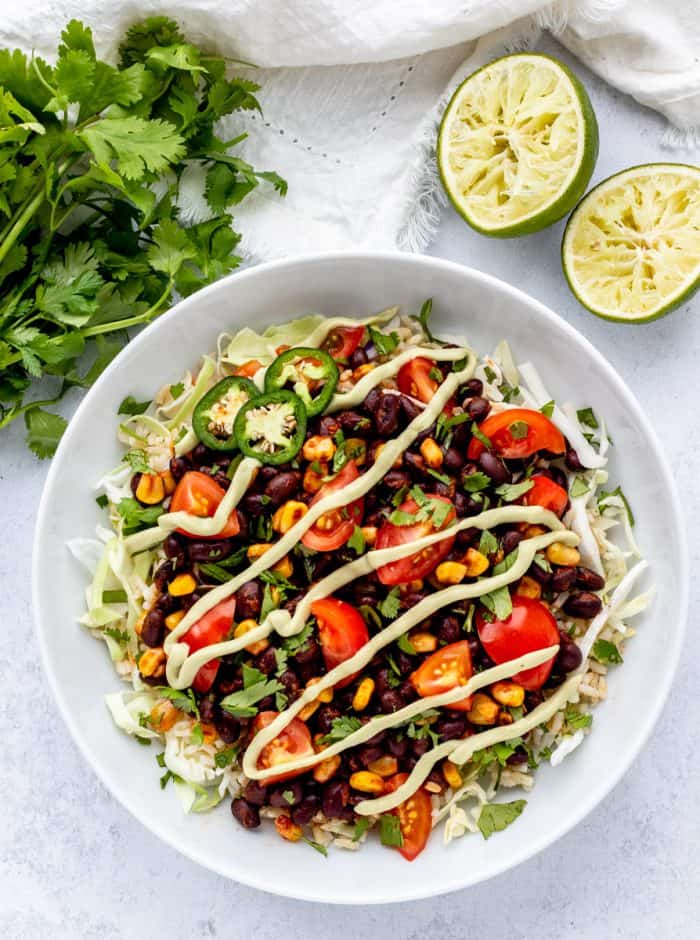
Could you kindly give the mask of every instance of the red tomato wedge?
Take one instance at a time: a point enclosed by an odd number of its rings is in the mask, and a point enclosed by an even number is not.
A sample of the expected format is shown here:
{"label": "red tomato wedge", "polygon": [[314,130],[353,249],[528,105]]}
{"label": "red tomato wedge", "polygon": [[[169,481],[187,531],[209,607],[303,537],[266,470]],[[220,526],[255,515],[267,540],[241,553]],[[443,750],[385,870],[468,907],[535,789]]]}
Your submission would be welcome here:
{"label": "red tomato wedge", "polygon": [[[317,621],[320,641],[325,664],[328,671],[350,658],[369,641],[369,634],[366,624],[360,613],[351,605],[334,597],[328,597],[312,602],[311,612]],[[337,688],[342,688],[351,683],[357,674],[356,673],[335,684]]]}
{"label": "red tomato wedge", "polygon": [[263,367],[261,362],[257,360],[249,360],[236,368],[233,373],[235,375],[249,378],[253,378],[258,371]]}
{"label": "red tomato wedge", "polygon": [[[446,538],[413,554],[394,562],[390,562],[378,568],[376,573],[381,583],[388,585],[402,584],[428,575],[449,554],[454,542],[454,536]],[[381,526],[377,534],[375,548],[380,549],[392,547],[412,542],[436,531],[445,529],[454,521],[456,514],[453,504],[447,497],[428,495],[427,499],[448,504],[450,508],[439,529],[428,519],[405,525],[396,525],[386,520]],[[411,498],[400,505],[399,512],[415,515],[419,510],[418,504]]]}
{"label": "red tomato wedge", "polygon": [[[181,638],[181,642],[188,645],[191,653],[203,648],[223,641],[231,630],[236,603],[235,596],[222,601],[202,616]],[[205,693],[213,686],[221,661],[217,658],[208,662],[199,669],[191,685],[198,693]]]}
{"label": "red tomato wedge", "polygon": [[[199,517],[210,517],[214,515],[225,494],[225,490],[208,475],[199,471],[187,471],[180,480],[173,494],[170,507],[170,512],[183,511]],[[237,513],[234,509],[224,527],[220,532],[210,536],[194,535],[181,528],[177,529],[179,533],[204,540],[229,538],[239,534],[240,526]]]}
{"label": "red tomato wedge", "polygon": [[[491,415],[479,426],[479,430],[491,441],[493,450],[497,455],[507,458],[523,458],[541,450],[556,454],[565,452],[565,441],[563,435],[549,419],[539,411],[527,409],[513,408]],[[477,459],[486,448],[476,437],[470,441],[467,454],[470,460]]]}
{"label": "red tomato wedge", "polygon": [[[258,769],[264,769],[280,766],[293,760],[305,757],[314,753],[311,735],[306,724],[298,718],[293,718],[281,732],[269,743],[263,748],[257,763]],[[277,717],[278,712],[272,711],[263,711],[255,719],[252,726],[253,736],[266,727]],[[301,770],[293,770],[272,776],[260,782],[265,786],[286,780],[307,772],[309,768]]]}
{"label": "red tomato wedge", "polygon": [[[556,621],[544,604],[537,600],[521,596],[514,596],[512,600],[512,613],[507,619],[488,622],[484,617],[482,611],[477,611],[476,622],[479,638],[488,656],[497,664],[503,663],[528,653],[558,644],[560,639]],[[532,691],[540,689],[547,680],[551,672],[555,657],[538,666],[516,674],[511,678],[526,689]]]}
{"label": "red tomato wedge", "polygon": [[326,337],[321,347],[326,351],[335,359],[346,359],[357,349],[361,342],[365,332],[365,327],[361,325],[354,327],[337,327],[331,330]]}
{"label": "red tomato wedge", "polygon": [[[468,641],[461,641],[447,645],[431,654],[409,677],[414,688],[422,698],[443,693],[467,683],[473,674],[473,669]],[[471,696],[452,703],[447,708],[467,712],[471,706]]]}
{"label": "red tomato wedge", "polygon": [[423,357],[416,357],[402,366],[398,373],[397,382],[400,392],[426,403],[430,402],[441,382],[430,376],[431,370],[437,368],[436,361]]}
{"label": "red tomato wedge", "polygon": [[[401,832],[403,839],[403,845],[397,848],[405,859],[412,861],[422,852],[429,838],[432,827],[432,809],[430,797],[424,789],[420,788],[411,796],[392,811],[399,819]],[[407,773],[398,773],[386,781],[386,788],[387,792],[393,792],[409,778]]]}
{"label": "red tomato wedge", "polygon": [[[320,551],[332,551],[344,545],[352,535],[356,525],[360,525],[364,512],[364,499],[360,498],[345,506],[323,514],[302,537],[301,541],[305,546]],[[334,479],[322,486],[310,504],[312,506],[329,495],[343,488],[360,476],[356,463],[351,459],[341,470]]]}
{"label": "red tomato wedge", "polygon": [[568,492],[547,476],[536,474],[531,477],[532,487],[517,501],[524,505],[539,506],[551,511],[559,517],[563,516],[569,501]]}

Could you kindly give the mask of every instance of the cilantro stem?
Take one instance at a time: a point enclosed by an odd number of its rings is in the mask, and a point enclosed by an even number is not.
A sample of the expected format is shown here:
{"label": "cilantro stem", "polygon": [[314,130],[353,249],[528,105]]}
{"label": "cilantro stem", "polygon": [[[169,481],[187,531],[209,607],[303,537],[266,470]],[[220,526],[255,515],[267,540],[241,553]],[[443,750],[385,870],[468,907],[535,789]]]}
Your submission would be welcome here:
{"label": "cilantro stem", "polygon": [[132,317],[101,324],[81,330],[83,337],[88,338],[117,330],[124,329],[147,322],[152,317],[156,315],[160,311],[160,307],[165,303],[173,289],[174,283],[171,278],[168,282],[163,292],[155,303],[143,313]]}
{"label": "cilantro stem", "polygon": [[45,197],[43,186],[30,202],[26,206],[17,219],[0,245],[0,263],[3,261],[10,250],[22,233],[27,224],[42,205]]}
{"label": "cilantro stem", "polygon": [[6,412],[0,420],[0,429],[4,428],[17,418],[27,411],[32,409],[54,404],[63,396],[60,394],[52,398],[32,401],[18,407],[12,408]]}

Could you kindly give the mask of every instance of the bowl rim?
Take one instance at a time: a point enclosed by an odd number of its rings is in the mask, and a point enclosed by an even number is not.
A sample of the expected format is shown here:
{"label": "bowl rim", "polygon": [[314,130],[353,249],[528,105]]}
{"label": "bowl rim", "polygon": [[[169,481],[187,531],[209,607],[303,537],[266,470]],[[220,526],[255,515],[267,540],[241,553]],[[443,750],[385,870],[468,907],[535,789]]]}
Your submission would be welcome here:
{"label": "bowl rim", "polygon": [[[582,333],[538,299],[495,276],[463,264],[431,256],[394,251],[348,250],[308,253],[262,263],[232,273],[181,300],[149,324],[120,351],[81,400],[61,440],[45,480],[34,526],[31,570],[33,619],[45,676],[64,721],[81,754],[111,795],[150,832],[193,862],[228,879],[268,893],[299,900],[340,905],[400,903],[444,895],[494,878],[530,859],[571,831],[614,789],[641,752],[659,718],[675,678],[687,627],[689,596],[689,564],[687,538],[679,495],[669,464],[652,425],[635,396],[613,366]],[[497,292],[504,292],[520,303],[536,310],[546,321],[554,322],[594,359],[616,389],[626,407],[644,428],[671,505],[669,532],[679,554],[679,622],[673,645],[666,648],[664,673],[655,687],[655,697],[630,738],[631,745],[620,766],[592,787],[561,824],[548,833],[518,848],[483,874],[478,871],[449,879],[444,885],[422,891],[402,890],[400,883],[390,895],[370,895],[353,887],[351,896],[318,892],[291,892],[266,881],[264,871],[239,870],[235,875],[190,846],[185,847],[165,826],[149,818],[139,802],[124,789],[119,780],[109,778],[96,763],[90,747],[63,694],[46,645],[40,614],[39,543],[49,515],[50,497],[63,453],[70,449],[72,437],[97,390],[110,381],[129,351],[144,343],[167,322],[196,311],[197,303],[205,295],[227,291],[232,283],[266,276],[271,272],[282,272],[288,267],[310,266],[331,261],[341,264],[349,261],[372,264],[385,262],[421,266],[472,277]]]}

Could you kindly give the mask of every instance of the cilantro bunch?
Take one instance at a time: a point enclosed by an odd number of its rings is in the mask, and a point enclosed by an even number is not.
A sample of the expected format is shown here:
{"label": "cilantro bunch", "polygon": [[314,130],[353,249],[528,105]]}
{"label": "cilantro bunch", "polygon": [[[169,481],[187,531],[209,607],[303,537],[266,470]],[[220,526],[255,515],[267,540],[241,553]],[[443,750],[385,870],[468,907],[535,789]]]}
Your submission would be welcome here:
{"label": "cilantro bunch", "polygon": [[[214,131],[217,120],[239,110],[259,109],[256,84],[244,78],[228,78],[225,59],[208,55],[187,41],[174,21],[155,16],[131,27],[120,46],[120,63],[115,67],[97,58],[90,29],[73,19],[63,31],[54,66],[16,50],[0,50],[0,429],[24,414],[30,447],[40,457],[51,456],[64,429],[65,419],[43,409],[74,387],[88,387],[128,339],[127,329],[147,322],[164,310],[175,292],[185,296],[234,269],[240,262],[234,251],[240,239],[228,211],[264,180],[284,196],[287,184],[274,172],[260,172],[229,152],[246,134],[225,141]],[[178,216],[177,203],[182,175],[199,166],[204,173],[210,219],[186,227]],[[34,381],[54,376],[52,393],[41,402],[31,398]]]}

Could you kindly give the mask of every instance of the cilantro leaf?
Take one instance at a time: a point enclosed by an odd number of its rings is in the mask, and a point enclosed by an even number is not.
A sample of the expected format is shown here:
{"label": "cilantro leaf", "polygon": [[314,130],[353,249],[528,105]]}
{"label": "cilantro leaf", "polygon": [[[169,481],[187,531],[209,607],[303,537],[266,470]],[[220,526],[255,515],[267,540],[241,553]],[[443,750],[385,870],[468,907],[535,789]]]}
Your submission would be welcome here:
{"label": "cilantro leaf", "polygon": [[141,449],[132,449],[125,453],[123,460],[130,466],[132,471],[151,475],[155,473],[148,462],[147,456],[145,451]]}
{"label": "cilantro leaf", "polygon": [[328,855],[328,851],[326,846],[316,841],[304,836],[303,835],[301,841],[313,848],[316,851],[325,857],[329,856]]}
{"label": "cilantro leaf", "polygon": [[527,800],[518,800],[508,803],[502,803],[486,804],[482,807],[477,824],[484,838],[487,839],[496,832],[502,831],[517,819],[527,804]]}
{"label": "cilantro leaf", "polygon": [[352,838],[353,842],[359,841],[364,834],[370,827],[370,820],[366,817],[359,817],[356,821]]}
{"label": "cilantro leaf", "polygon": [[215,764],[218,768],[222,769],[230,765],[237,757],[240,749],[240,745],[234,744],[217,752],[214,758]]}
{"label": "cilantro leaf", "polygon": [[235,717],[251,717],[257,714],[256,704],[262,699],[281,691],[284,687],[275,679],[268,679],[259,681],[227,696],[220,701],[220,707]]}
{"label": "cilantro leaf", "polygon": [[382,814],[379,820],[380,838],[382,845],[393,847],[402,847],[404,842],[399,817],[392,814]]}
{"label": "cilantro leaf", "polygon": [[379,613],[386,619],[395,619],[400,609],[400,590],[398,586],[392,588],[382,601],[379,602],[378,607]]}
{"label": "cilantro leaf", "polygon": [[591,407],[587,407],[582,409],[577,410],[577,417],[580,424],[595,429],[599,429],[599,423]]}
{"label": "cilantro leaf", "polygon": [[597,639],[593,645],[591,653],[594,659],[603,664],[619,664],[623,662],[623,658],[618,648],[613,642],[602,639]]}
{"label": "cilantro leaf", "polygon": [[462,479],[462,485],[466,492],[475,493],[487,488],[491,484],[491,480],[486,474],[481,471],[472,473]]}
{"label": "cilantro leaf", "polygon": [[593,714],[578,711],[572,707],[567,707],[564,716],[567,725],[574,730],[586,728],[591,726],[593,719]]}
{"label": "cilantro leaf", "polygon": [[534,485],[533,480],[526,480],[513,484],[503,484],[496,488],[495,492],[507,502],[512,502],[530,490]]}
{"label": "cilantro leaf", "polygon": [[354,550],[358,556],[364,553],[365,547],[365,538],[361,527],[356,525],[351,536],[346,543],[347,547]]}
{"label": "cilantro leaf", "polygon": [[368,328],[370,338],[380,356],[388,356],[395,350],[399,342],[399,337],[397,333],[393,331],[389,334],[382,333],[381,331],[370,325]]}
{"label": "cilantro leaf", "polygon": [[623,504],[630,525],[635,526],[635,519],[629,503],[620,486],[617,486],[615,490],[608,492],[602,491],[598,498],[598,506],[601,510],[611,497],[619,497]]}
{"label": "cilantro leaf", "polygon": [[25,422],[27,430],[27,442],[31,450],[41,459],[53,456],[60,440],[67,426],[67,421],[59,415],[48,412],[39,407],[33,407],[25,412]]}
{"label": "cilantro leaf", "polygon": [[149,120],[134,116],[118,118],[103,118],[89,125],[78,133],[93,153],[98,164],[108,165],[115,158],[119,172],[127,179],[142,179],[147,172],[158,173],[166,169],[168,165],[181,159],[185,151],[183,140],[172,125],[156,117]]}
{"label": "cilantro leaf", "polygon": [[123,399],[118,408],[118,414],[131,416],[143,414],[151,404],[151,401],[138,402],[134,397],[130,395]]}
{"label": "cilantro leaf", "polygon": [[[419,322],[425,334],[429,341],[438,343],[442,342],[436,338],[431,331],[429,325],[429,319],[432,313],[433,299],[429,298],[424,301],[421,307],[418,317]],[[443,381],[441,377],[439,381]]]}
{"label": "cilantro leaf", "polygon": [[554,400],[550,400],[543,405],[540,409],[540,412],[548,418],[552,417],[555,406]]}
{"label": "cilantro leaf", "polygon": [[507,586],[503,586],[491,592],[480,597],[481,603],[499,620],[504,620],[508,618],[512,612],[512,602],[510,593]]}
{"label": "cilantro leaf", "polygon": [[524,420],[518,420],[511,423],[508,427],[509,432],[514,440],[520,440],[526,438],[529,432],[529,425]]}
{"label": "cilantro leaf", "polygon": [[190,688],[185,691],[174,689],[168,686],[157,686],[154,690],[160,696],[169,699],[180,710],[186,713],[195,716],[199,721],[199,711],[193,690]]}
{"label": "cilantro leaf", "polygon": [[498,544],[497,540],[490,531],[484,530],[481,535],[478,549],[480,553],[487,556],[495,553],[498,549]]}
{"label": "cilantro leaf", "polygon": [[472,436],[480,442],[486,449],[490,450],[492,446],[492,442],[479,428],[475,421],[471,426],[471,432]]}
{"label": "cilantro leaf", "polygon": [[117,505],[117,512],[123,517],[124,534],[130,534],[136,531],[142,527],[148,527],[154,524],[163,511],[162,503],[160,505],[143,507],[137,500],[130,497],[125,497]]}
{"label": "cilantro leaf", "polygon": [[337,718],[333,719],[330,732],[324,735],[319,741],[323,744],[331,744],[343,740],[363,726],[359,718],[352,716],[342,716]]}

